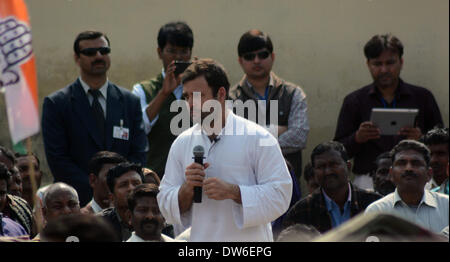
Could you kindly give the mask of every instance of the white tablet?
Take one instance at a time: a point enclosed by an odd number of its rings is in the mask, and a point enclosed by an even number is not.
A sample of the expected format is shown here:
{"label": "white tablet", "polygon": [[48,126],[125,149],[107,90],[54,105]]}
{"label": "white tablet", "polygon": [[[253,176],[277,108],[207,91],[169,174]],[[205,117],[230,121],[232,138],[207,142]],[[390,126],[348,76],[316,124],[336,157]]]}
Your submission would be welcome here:
{"label": "white tablet", "polygon": [[414,109],[382,108],[373,108],[371,114],[371,122],[378,127],[379,127],[381,131],[381,135],[397,135],[400,129],[404,127],[414,127],[416,117],[419,111],[418,109]]}

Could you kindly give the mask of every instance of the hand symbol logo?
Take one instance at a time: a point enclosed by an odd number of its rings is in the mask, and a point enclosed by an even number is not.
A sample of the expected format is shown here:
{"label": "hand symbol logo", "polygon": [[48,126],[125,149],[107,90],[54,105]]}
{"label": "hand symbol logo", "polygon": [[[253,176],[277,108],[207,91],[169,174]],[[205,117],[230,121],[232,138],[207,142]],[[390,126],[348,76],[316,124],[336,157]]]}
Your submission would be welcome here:
{"label": "hand symbol logo", "polygon": [[4,19],[0,19],[0,87],[2,87],[15,84],[19,82],[19,75],[17,66],[25,62],[30,58],[32,53],[31,36],[30,30],[26,24],[18,21],[13,17],[8,17]]}

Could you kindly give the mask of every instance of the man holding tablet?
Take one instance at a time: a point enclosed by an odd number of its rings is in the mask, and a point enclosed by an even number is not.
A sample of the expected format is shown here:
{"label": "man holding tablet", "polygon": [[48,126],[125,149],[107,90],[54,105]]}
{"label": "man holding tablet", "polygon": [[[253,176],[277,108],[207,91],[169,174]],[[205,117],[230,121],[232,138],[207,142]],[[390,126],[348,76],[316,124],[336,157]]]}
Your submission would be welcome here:
{"label": "man holding tablet", "polygon": [[[374,35],[365,46],[364,51],[367,61],[367,65],[374,82],[351,93],[345,97],[339,116],[334,140],[342,142],[349,154],[354,160],[353,172],[356,176],[353,184],[366,189],[373,189],[373,183],[369,173],[375,166],[374,160],[380,153],[391,150],[401,139],[413,139],[417,140],[425,133],[437,124],[443,124],[439,109],[432,93],[427,89],[406,83],[399,77],[403,63],[403,46],[399,39],[392,35]],[[382,135],[381,130],[370,121],[372,108],[401,108],[418,109],[418,113],[414,127],[407,127],[401,128],[397,135]]]}

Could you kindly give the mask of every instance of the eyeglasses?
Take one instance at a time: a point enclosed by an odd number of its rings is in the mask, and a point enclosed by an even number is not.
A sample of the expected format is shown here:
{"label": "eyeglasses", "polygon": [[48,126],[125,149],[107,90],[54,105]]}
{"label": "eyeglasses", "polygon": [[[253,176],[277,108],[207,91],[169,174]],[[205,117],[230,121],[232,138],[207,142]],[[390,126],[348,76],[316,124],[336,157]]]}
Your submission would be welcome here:
{"label": "eyeglasses", "polygon": [[105,55],[110,53],[111,52],[111,48],[109,47],[100,47],[98,48],[87,48],[80,50],[80,53],[86,56],[94,56],[98,53],[96,52],[100,52],[101,55]]}
{"label": "eyeglasses", "polygon": [[241,56],[247,61],[253,61],[257,55],[259,59],[267,59],[270,54],[270,52],[266,50],[265,51],[261,51],[257,53],[247,53]]}

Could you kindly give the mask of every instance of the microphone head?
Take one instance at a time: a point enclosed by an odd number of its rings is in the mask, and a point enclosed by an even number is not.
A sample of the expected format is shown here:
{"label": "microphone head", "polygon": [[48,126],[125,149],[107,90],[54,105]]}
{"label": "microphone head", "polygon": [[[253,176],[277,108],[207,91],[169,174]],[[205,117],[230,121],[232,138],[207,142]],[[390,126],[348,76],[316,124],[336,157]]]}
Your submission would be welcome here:
{"label": "microphone head", "polygon": [[203,157],[204,155],[204,150],[203,146],[199,145],[198,145],[194,147],[193,150],[194,157]]}

